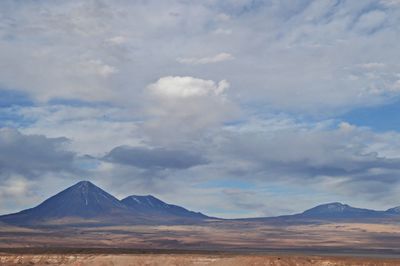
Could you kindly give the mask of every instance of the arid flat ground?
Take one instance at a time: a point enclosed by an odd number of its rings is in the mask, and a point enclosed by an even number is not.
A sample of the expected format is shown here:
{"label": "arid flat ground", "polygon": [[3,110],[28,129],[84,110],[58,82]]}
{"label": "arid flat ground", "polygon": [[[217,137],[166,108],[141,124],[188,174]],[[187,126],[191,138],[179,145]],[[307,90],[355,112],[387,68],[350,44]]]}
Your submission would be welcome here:
{"label": "arid flat ground", "polygon": [[8,226],[0,226],[0,248],[75,247],[151,249],[222,250],[237,250],[260,251],[272,249],[318,249],[325,250],[329,249],[348,250],[372,250],[376,253],[387,252],[400,254],[400,224],[335,223],[294,225],[281,226],[259,222],[229,221],[205,223],[197,225],[143,226],[139,225],[125,226],[83,227],[72,227],[62,228],[56,227],[49,229],[12,227]]}
{"label": "arid flat ground", "polygon": [[207,255],[191,254],[181,255],[177,254],[165,255],[158,254],[146,255],[92,255],[88,254],[84,255],[69,254],[37,255],[0,255],[0,265],[83,265],[104,266],[108,265],[119,266],[117,265],[148,266],[156,265],[169,266],[206,265],[233,266],[257,266],[267,265],[276,266],[301,266],[306,265],[329,266],[345,266],[358,265],[367,266],[378,265],[392,266],[399,265],[400,260],[390,259],[354,258],[344,257],[329,257],[289,255],[281,256],[242,255]]}
{"label": "arid flat ground", "polygon": [[194,225],[179,225],[152,226],[146,225],[83,227],[25,228],[0,225],[0,265],[163,265],[321,265],[400,265],[400,224],[394,223],[383,224],[342,222],[317,224],[278,225],[264,222],[231,221],[215,221]]}

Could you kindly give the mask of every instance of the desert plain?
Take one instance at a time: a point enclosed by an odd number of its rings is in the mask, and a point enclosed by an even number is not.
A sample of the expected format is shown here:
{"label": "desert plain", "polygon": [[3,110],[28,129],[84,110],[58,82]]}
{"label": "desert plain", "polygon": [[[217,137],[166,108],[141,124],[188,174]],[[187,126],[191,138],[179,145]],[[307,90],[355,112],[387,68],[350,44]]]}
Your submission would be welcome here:
{"label": "desert plain", "polygon": [[57,223],[50,226],[28,228],[4,225],[0,226],[0,265],[234,265],[400,265],[400,224],[392,223],[383,224],[350,222],[312,223],[285,225],[264,221],[216,220],[196,224],[180,225],[136,225],[114,226],[61,226]]}

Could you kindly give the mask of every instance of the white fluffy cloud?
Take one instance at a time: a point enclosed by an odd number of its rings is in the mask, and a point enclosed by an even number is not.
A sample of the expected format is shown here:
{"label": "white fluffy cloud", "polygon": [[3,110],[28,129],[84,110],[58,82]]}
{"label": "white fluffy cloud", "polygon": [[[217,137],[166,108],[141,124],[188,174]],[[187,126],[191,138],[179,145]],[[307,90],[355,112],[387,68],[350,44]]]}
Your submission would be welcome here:
{"label": "white fluffy cloud", "polygon": [[185,77],[175,76],[161,77],[157,82],[149,85],[148,88],[154,95],[164,97],[178,98],[199,97],[211,95],[215,95],[217,96],[222,95],[227,88],[229,88],[229,84],[225,79],[217,83],[211,80],[205,80],[191,77],[187,76]]}
{"label": "white fluffy cloud", "polygon": [[200,135],[214,127],[237,116],[238,112],[237,106],[228,99],[225,92],[229,85],[226,80],[222,80],[217,83],[211,80],[205,80],[192,77],[169,76],[161,78],[156,82],[151,84],[147,87],[148,97],[149,104],[145,107],[144,112],[148,115],[148,120],[144,123],[143,128],[147,135],[154,141],[160,141],[165,144],[167,142],[175,144],[191,138]]}

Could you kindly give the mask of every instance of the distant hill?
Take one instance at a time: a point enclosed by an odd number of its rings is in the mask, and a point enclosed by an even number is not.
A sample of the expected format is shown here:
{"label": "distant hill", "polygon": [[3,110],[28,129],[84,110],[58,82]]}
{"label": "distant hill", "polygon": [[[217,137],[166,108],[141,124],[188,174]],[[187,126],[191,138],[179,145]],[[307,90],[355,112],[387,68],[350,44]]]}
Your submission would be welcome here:
{"label": "distant hill", "polygon": [[346,204],[344,204],[337,202],[332,203],[323,204],[307,210],[297,216],[309,218],[326,219],[349,218],[347,219],[364,218],[377,218],[386,217],[390,215],[385,211],[379,211],[352,207]]}
{"label": "distant hill", "polygon": [[386,211],[388,213],[396,215],[400,215],[400,206],[396,206],[398,207],[391,208]]}
{"label": "distant hill", "polygon": [[262,221],[274,223],[287,224],[308,223],[331,222],[345,221],[350,222],[366,222],[370,221],[377,222],[385,222],[391,220],[400,221],[400,207],[391,208],[385,211],[380,211],[353,207],[349,205],[337,202],[333,202],[331,203],[323,204],[309,209],[301,213],[271,217],[248,218],[240,219],[238,220],[253,221]]}
{"label": "distant hill", "polygon": [[88,181],[81,181],[44,201],[36,207],[12,214],[0,216],[0,221],[8,224],[19,225],[61,224],[70,223],[87,224],[85,223],[98,224],[138,224],[169,223],[185,223],[201,219],[209,218],[202,214],[189,211],[182,207],[168,204],[163,202],[152,196],[134,196],[128,197],[121,201],[105,191]]}

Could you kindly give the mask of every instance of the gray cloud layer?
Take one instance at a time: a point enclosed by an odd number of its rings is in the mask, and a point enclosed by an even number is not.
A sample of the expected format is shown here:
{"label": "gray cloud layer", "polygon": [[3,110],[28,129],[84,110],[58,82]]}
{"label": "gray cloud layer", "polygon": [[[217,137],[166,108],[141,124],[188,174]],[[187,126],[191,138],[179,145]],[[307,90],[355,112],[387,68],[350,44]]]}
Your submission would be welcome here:
{"label": "gray cloud layer", "polygon": [[11,212],[20,210],[21,206],[25,207],[32,207],[32,203],[38,203],[44,200],[43,195],[50,195],[54,193],[54,182],[61,184],[70,183],[74,175],[80,176],[85,172],[75,164],[77,159],[75,153],[67,150],[68,139],[63,137],[59,138],[50,138],[43,135],[32,135],[22,134],[17,130],[9,128],[0,128],[0,208],[5,212]]}
{"label": "gray cloud layer", "polygon": [[67,140],[66,138],[48,138],[42,135],[24,135],[16,130],[7,128],[1,128],[0,133],[0,176],[11,174],[20,174],[32,178],[42,175],[47,172],[53,172],[74,171],[73,161],[75,156],[73,152],[67,151],[63,147]]}
{"label": "gray cloud layer", "polygon": [[[357,180],[362,181],[359,185],[359,190],[364,190],[363,186],[370,188],[369,194],[383,193],[385,186],[377,187],[370,187],[371,182],[389,185],[400,182],[400,156],[387,156],[384,150],[376,149],[381,145],[391,140],[392,136],[376,134],[366,129],[357,128],[343,123],[338,129],[320,129],[292,128],[273,130],[253,131],[241,133],[230,132],[226,134],[222,146],[222,153],[232,157],[236,160],[250,163],[254,172],[262,175],[267,179],[278,177],[282,180],[286,179],[301,183],[309,179],[316,183],[319,178],[327,178],[339,183],[345,183]],[[238,170],[237,174],[244,174]]]}
{"label": "gray cloud layer", "polygon": [[124,164],[146,169],[186,169],[197,165],[201,165],[208,162],[200,155],[180,150],[171,150],[163,148],[147,148],[137,147],[119,146],[110,151],[103,159],[116,163]]}

